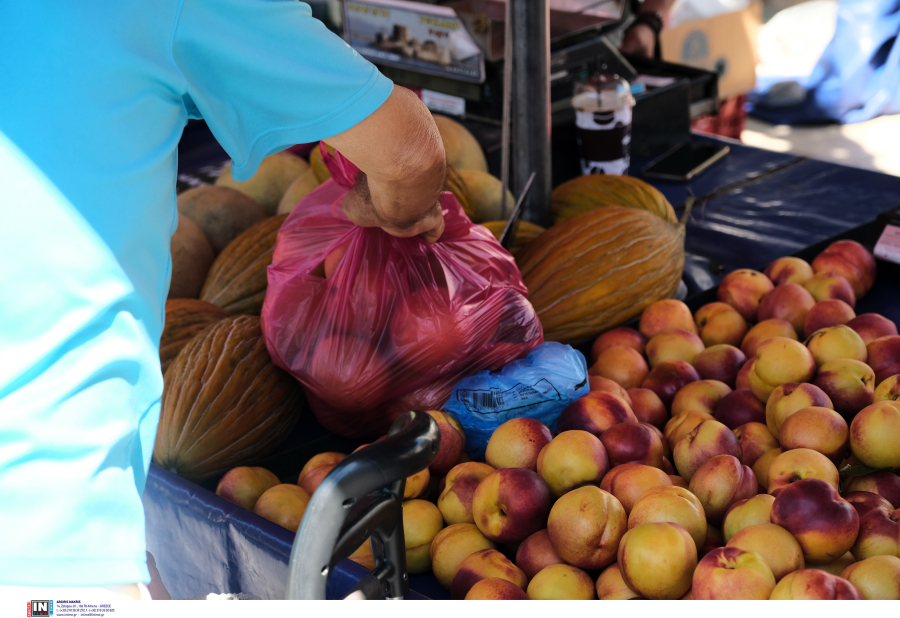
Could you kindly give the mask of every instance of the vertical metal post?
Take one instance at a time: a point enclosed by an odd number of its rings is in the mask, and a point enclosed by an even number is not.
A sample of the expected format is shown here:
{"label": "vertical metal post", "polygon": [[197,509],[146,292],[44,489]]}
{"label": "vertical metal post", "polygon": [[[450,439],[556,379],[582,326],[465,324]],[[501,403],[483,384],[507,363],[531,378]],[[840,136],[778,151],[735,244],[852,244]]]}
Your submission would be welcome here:
{"label": "vertical metal post", "polygon": [[509,10],[513,74],[512,121],[512,136],[511,143],[513,155],[512,188],[516,196],[522,191],[532,172],[537,174],[523,207],[523,219],[546,227],[551,223],[550,196],[552,189],[551,166],[551,128],[549,82],[549,0],[506,0],[510,3]]}

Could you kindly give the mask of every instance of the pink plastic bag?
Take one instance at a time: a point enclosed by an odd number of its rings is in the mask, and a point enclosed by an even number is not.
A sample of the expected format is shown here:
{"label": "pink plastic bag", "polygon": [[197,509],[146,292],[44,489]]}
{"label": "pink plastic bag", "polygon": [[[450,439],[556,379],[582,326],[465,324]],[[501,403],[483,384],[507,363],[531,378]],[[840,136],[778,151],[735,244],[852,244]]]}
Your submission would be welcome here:
{"label": "pink plastic bag", "polygon": [[306,196],[290,214],[278,234],[272,265],[268,269],[268,287],[261,318],[267,346],[274,361],[301,381],[316,418],[330,431],[340,436],[373,438],[385,433],[395,418],[407,410],[441,409],[456,381],[485,369],[496,370],[525,355],[543,340],[542,329],[514,260],[484,227],[472,224],[451,192],[441,195],[446,230],[438,243],[430,244],[419,238],[396,238],[377,228],[360,228],[350,222],[341,209],[342,199],[353,185],[358,171],[348,160],[323,153],[333,177]]}

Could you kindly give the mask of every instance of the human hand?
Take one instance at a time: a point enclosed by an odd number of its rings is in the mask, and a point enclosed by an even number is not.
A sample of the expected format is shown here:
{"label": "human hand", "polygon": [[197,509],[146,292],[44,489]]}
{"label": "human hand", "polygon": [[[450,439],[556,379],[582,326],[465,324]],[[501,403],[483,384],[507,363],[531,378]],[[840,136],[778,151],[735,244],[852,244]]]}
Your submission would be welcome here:
{"label": "human hand", "polygon": [[647,25],[643,23],[638,23],[627,29],[625,33],[622,43],[620,47],[620,51],[650,58],[654,57],[655,47],[655,35],[653,30]]}
{"label": "human hand", "polygon": [[434,201],[430,208],[426,204],[418,205],[398,204],[396,196],[392,196],[390,190],[385,190],[376,183],[371,184],[364,172],[359,172],[355,186],[343,199],[342,208],[350,221],[362,227],[379,227],[389,234],[398,237],[406,237],[419,236],[431,243],[438,241],[444,230],[444,221],[440,201]]}

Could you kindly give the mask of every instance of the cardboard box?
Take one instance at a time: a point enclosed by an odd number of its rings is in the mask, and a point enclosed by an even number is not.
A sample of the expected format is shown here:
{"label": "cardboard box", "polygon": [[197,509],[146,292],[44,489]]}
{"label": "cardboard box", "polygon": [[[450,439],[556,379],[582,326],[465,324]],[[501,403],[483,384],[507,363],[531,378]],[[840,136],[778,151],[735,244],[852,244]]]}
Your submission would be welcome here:
{"label": "cardboard box", "polygon": [[680,24],[672,28],[663,28],[660,39],[663,60],[719,72],[719,94],[722,99],[735,95],[746,93],[754,88],[756,81],[756,66],[758,62],[757,35],[762,19],[762,4],[754,1],[750,6],[741,10]]}

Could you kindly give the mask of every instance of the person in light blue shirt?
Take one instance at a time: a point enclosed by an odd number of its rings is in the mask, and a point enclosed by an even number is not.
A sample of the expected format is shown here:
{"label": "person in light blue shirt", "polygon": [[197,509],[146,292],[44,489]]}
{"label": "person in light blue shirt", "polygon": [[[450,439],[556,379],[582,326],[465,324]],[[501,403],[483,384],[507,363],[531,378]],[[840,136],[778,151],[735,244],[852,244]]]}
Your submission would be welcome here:
{"label": "person in light blue shirt", "polygon": [[240,181],[252,176],[263,157],[296,144],[324,139],[363,170],[357,187],[343,203],[350,220],[401,236],[420,235],[434,242],[444,229],[438,199],[446,171],[443,146],[430,114],[412,93],[394,85],[310,15],[309,5],[293,0],[103,0],[80,2],[0,0],[0,375],[0,586],[117,586],[148,582],[141,498],[159,419],[162,384],[158,350],[171,271],[170,239],[177,222],[175,191],[178,142],[188,118],[203,118],[232,160],[232,175]]}

